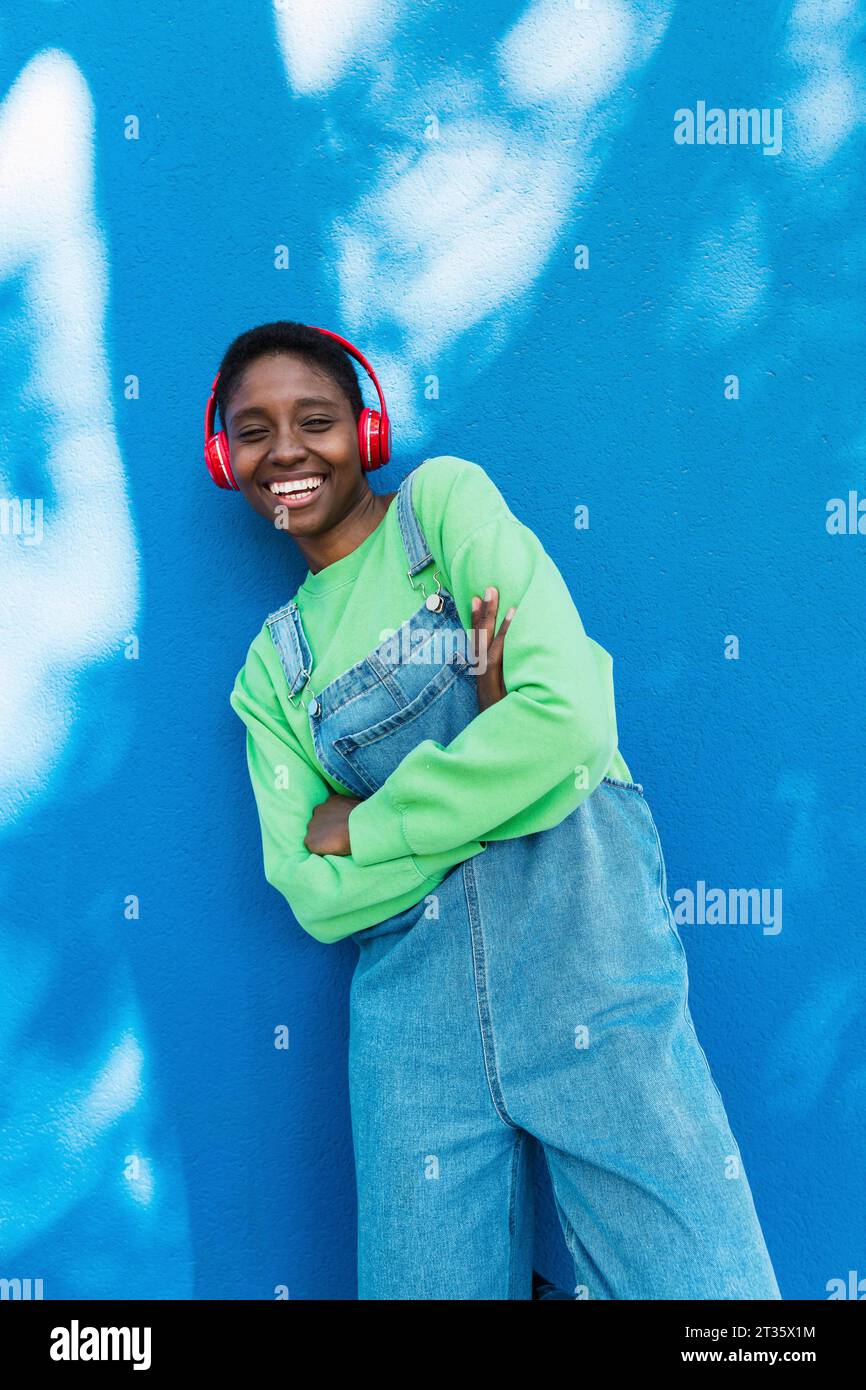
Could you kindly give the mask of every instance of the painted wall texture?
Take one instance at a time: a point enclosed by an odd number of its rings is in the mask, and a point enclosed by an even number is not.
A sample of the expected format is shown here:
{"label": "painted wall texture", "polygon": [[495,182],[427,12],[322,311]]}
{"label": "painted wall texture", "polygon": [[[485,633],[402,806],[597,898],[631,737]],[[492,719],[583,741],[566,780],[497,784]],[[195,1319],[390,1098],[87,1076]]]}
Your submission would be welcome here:
{"label": "painted wall texture", "polygon": [[[357,0],[119,5],[28,2],[0,16],[0,339],[2,655],[0,942],[0,1278],[39,1281],[44,1298],[354,1298],[354,1171],[346,1084],[347,992],[357,948],[313,942],[265,880],[241,726],[227,703],[233,679],[265,614],[289,598],[305,572],[289,540],[208,480],[202,458],[203,406],[223,348],[241,330],[278,317],[323,324],[351,337],[376,365],[394,422],[395,458],[373,486],[387,492],[425,456],[450,453],[480,462],[560,566],[589,633],[613,654],[621,750],[658,820],[691,978],[690,1004],[737,1136],[785,1298],[866,1297],[863,1005],[864,566],[866,562],[864,364],[864,4],[849,0],[689,5],[668,0],[490,0],[485,6]],[[537,1266],[567,1286],[572,1274],[548,1193],[539,1193]]]}

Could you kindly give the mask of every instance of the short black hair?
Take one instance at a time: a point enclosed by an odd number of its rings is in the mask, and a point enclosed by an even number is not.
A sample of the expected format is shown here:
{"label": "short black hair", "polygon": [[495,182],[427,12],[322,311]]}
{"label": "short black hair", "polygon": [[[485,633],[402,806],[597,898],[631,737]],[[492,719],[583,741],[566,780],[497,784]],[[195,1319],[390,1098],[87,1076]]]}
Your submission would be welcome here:
{"label": "short black hair", "polygon": [[245,370],[254,360],[264,355],[291,354],[305,358],[330,376],[347,397],[357,423],[365,406],[353,359],[339,343],[312,327],[295,321],[274,321],[248,330],[234,339],[225,352],[220,367],[216,393],[216,402],[223,428],[226,423],[226,412],[230,398]]}

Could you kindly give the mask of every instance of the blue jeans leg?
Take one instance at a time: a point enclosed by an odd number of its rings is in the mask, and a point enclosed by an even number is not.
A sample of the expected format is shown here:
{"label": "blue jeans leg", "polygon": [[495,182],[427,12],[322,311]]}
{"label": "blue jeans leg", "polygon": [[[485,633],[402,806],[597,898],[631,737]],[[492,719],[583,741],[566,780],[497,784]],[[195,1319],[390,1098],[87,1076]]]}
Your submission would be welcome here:
{"label": "blue jeans leg", "polygon": [[349,1083],[358,1198],[358,1298],[364,1300],[494,1300],[531,1298],[533,1219],[533,1163],[527,1136],[498,1111],[492,1099],[481,1048],[461,865],[437,887],[430,901],[355,937],[360,953],[350,991]]}

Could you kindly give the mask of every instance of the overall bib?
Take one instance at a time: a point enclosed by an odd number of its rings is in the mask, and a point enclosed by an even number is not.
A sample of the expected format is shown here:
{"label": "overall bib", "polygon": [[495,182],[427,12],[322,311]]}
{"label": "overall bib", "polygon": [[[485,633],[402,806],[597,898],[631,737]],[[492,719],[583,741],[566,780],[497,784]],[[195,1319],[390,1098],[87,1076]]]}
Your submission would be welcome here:
{"label": "overall bib", "polygon": [[[606,778],[555,828],[488,844],[456,867],[418,904],[354,935],[359,954],[350,989],[349,1087],[358,1199],[358,1295],[360,1299],[531,1299],[533,1256],[533,1164],[543,1152],[566,1245],[574,1261],[574,1296],[597,1299],[781,1299],[741,1156],[689,1011],[687,961],[667,895],[666,870],[656,826],[641,784]],[[405,622],[412,641],[385,642],[324,688],[307,706],[316,752],[326,773],[357,797],[367,798],[421,739],[448,744],[478,712],[475,682],[467,660],[460,619],[452,594],[441,588]],[[313,662],[294,600],[277,614],[271,628],[292,695],[304,685]],[[411,578],[434,562],[411,503],[411,472],[394,498]]]}

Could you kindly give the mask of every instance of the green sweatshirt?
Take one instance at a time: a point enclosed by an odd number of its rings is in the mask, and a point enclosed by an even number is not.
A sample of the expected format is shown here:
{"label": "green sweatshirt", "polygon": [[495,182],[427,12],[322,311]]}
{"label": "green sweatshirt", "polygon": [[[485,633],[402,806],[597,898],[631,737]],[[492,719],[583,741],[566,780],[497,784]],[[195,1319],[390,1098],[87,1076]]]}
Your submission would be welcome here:
{"label": "green sweatshirt", "polygon": [[[593,792],[603,775],[633,780],[618,750],[611,656],[586,634],[563,577],[534,533],[513,515],[497,487],[477,463],[443,455],[423,461],[413,479],[412,501],[435,562],[409,579],[394,497],[379,525],[354,551],[314,574],[309,572],[295,595],[314,664],[310,678],[291,704],[285,676],[266,622],[251,644],[230,696],[230,704],[246,726],[247,762],[260,820],[265,878],[284,896],[301,927],[320,942],[332,943],[421,902],[456,864],[484,850],[483,841],[515,837],[555,826]],[[478,715],[447,747],[426,739],[410,752],[376,792],[351,810],[348,821],[351,855],[309,853],[303,842],[313,809],[332,791],[354,794],[325,773],[316,759],[306,707],[311,697],[369,653],[424,603],[419,583],[432,592],[434,568],[455,601],[464,628],[471,630],[471,599],[493,584],[499,591],[497,629],[511,605],[517,607],[504,641],[503,672],[507,695]]]}

